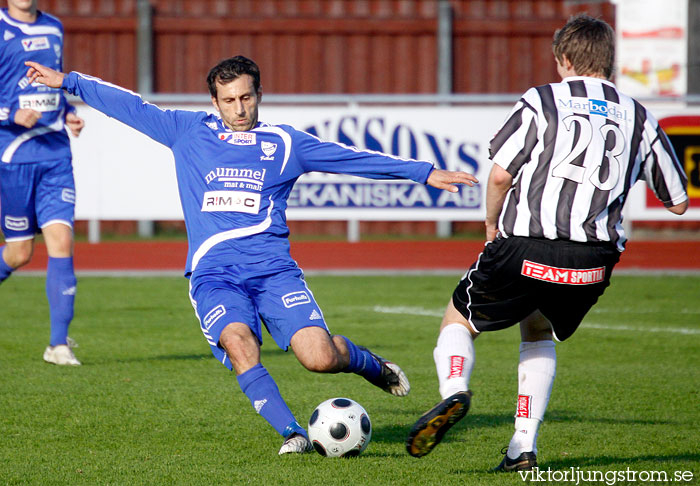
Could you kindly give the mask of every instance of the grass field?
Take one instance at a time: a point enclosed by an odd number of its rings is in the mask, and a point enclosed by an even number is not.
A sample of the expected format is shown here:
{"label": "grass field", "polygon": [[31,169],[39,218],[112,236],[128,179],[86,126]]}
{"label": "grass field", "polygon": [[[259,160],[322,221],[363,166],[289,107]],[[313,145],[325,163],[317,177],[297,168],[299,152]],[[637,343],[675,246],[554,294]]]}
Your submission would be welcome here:
{"label": "grass field", "polygon": [[[282,439],[256,414],[238,387],[234,376],[212,358],[187,298],[187,281],[183,278],[80,278],[75,318],[71,334],[81,345],[75,352],[84,365],[74,369],[43,364],[41,357],[49,332],[43,278],[16,276],[0,285],[0,484],[63,485],[213,485],[236,484],[273,485],[393,485],[521,484],[519,475],[494,475],[486,472],[501,460],[500,450],[510,439],[515,402],[519,335],[517,328],[482,336],[476,343],[477,361],[471,384],[475,394],[471,412],[430,455],[418,460],[407,455],[402,444],[410,425],[438,399],[432,354],[441,312],[459,276],[348,277],[314,276],[307,278],[333,332],[343,334],[402,365],[412,383],[410,396],[396,399],[353,375],[318,375],[304,371],[291,354],[280,352],[269,337],[262,348],[262,358],[300,422],[305,423],[317,403],[334,396],[352,397],[366,408],[373,422],[373,439],[362,457],[351,459],[327,459],[315,454],[291,457],[276,455]],[[538,439],[540,468],[555,471],[662,471],[672,477],[681,471],[697,485],[700,473],[700,276],[619,276],[570,341],[557,346],[558,370],[549,410]]]}

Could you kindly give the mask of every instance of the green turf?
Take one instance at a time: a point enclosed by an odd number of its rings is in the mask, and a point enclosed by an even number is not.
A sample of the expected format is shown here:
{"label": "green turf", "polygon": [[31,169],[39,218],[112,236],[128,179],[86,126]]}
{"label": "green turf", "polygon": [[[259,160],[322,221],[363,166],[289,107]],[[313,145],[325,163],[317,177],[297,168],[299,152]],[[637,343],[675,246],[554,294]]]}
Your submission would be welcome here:
{"label": "green turf", "polygon": [[[292,355],[279,351],[268,336],[261,356],[300,422],[305,422],[317,403],[334,396],[346,396],[361,402],[373,421],[373,439],[362,457],[351,459],[327,459],[315,454],[279,458],[281,439],[253,410],[231,374],[211,357],[187,297],[187,281],[182,278],[80,278],[75,319],[71,333],[81,346],[75,352],[85,365],[75,369],[44,364],[40,357],[49,335],[43,278],[16,276],[0,285],[0,484],[63,485],[222,485],[227,484],[278,485],[383,485],[522,484],[518,475],[493,475],[485,472],[501,460],[499,451],[510,439],[514,409],[519,338],[517,328],[483,336],[476,342],[477,362],[471,382],[475,395],[471,412],[430,455],[418,460],[407,455],[402,442],[411,424],[438,399],[432,353],[441,313],[459,276],[361,277],[314,276],[307,278],[332,330],[397,361],[408,374],[413,388],[408,398],[391,397],[352,375],[321,375],[305,372]],[[547,418],[540,431],[538,460],[543,469],[607,473],[613,471],[661,471],[671,475],[688,470],[697,485],[700,469],[700,276],[623,277],[618,277],[569,342],[558,345],[558,370]]]}

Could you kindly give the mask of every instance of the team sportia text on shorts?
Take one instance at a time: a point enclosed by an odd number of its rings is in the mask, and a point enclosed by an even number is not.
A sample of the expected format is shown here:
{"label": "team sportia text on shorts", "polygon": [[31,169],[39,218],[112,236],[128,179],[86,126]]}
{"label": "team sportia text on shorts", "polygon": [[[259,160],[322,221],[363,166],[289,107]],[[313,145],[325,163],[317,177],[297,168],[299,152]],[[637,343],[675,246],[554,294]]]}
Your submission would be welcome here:
{"label": "team sportia text on shorts", "polygon": [[554,335],[557,340],[563,341],[573,334],[590,308],[594,305],[609,283],[613,267],[619,260],[620,252],[610,243],[582,243],[563,240],[552,240],[518,237],[499,238],[487,244],[483,252],[462,279],[453,293],[453,303],[477,332],[500,330],[516,324],[536,310],[540,311],[552,324]]}

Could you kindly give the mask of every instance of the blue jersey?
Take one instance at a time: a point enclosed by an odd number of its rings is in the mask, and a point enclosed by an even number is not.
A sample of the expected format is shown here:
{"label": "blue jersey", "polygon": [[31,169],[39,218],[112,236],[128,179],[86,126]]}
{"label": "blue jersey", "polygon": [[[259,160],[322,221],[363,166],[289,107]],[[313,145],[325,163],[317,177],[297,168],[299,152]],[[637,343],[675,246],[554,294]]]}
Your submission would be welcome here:
{"label": "blue jersey", "polygon": [[[29,84],[26,75],[28,68],[23,62],[34,61],[58,70],[62,68],[63,27],[59,20],[43,12],[39,12],[35,23],[26,23],[16,20],[9,16],[7,9],[1,9],[0,14],[0,104],[0,160],[5,163],[31,163],[71,158],[69,138],[65,130],[65,115],[67,110],[74,110],[67,103],[61,90],[47,87],[38,83]],[[15,114],[19,108],[27,108],[42,112],[42,116],[33,128],[28,129],[14,123]]]}
{"label": "blue jersey", "polygon": [[198,268],[212,268],[239,263],[254,263],[289,254],[288,230],[285,213],[288,197],[297,178],[306,172],[317,171],[346,174],[378,179],[408,179],[425,184],[433,166],[428,162],[402,159],[377,152],[365,151],[332,142],[324,142],[309,134],[286,125],[271,125],[260,123],[250,131],[236,132],[227,128],[219,117],[208,113],[177,110],[163,110],[144,101],[136,94],[93,77],[71,72],[63,80],[63,88],[84,100],[88,105],[132,127],[171,149],[174,155],[178,188],[188,235],[189,249],[186,270],[187,275]]}

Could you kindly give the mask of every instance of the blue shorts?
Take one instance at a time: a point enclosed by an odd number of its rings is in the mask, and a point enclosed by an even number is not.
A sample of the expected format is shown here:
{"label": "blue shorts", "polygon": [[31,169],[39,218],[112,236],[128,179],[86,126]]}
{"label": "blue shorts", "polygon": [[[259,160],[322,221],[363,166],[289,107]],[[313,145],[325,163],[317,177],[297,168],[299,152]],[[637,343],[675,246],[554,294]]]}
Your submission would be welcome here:
{"label": "blue shorts", "polygon": [[221,333],[228,324],[238,322],[246,324],[253,332],[261,344],[263,324],[280,349],[287,350],[293,335],[302,328],[313,326],[328,330],[321,311],[305,281],[302,271],[291,258],[273,258],[263,262],[219,267],[211,269],[197,269],[190,277],[190,297],[202,331],[216,358],[231,370],[233,366],[219,343]]}
{"label": "blue shorts", "polygon": [[33,163],[0,163],[0,205],[1,227],[6,241],[31,239],[42,228],[51,224],[61,223],[73,228],[75,208],[75,188],[72,165],[70,159]]}

